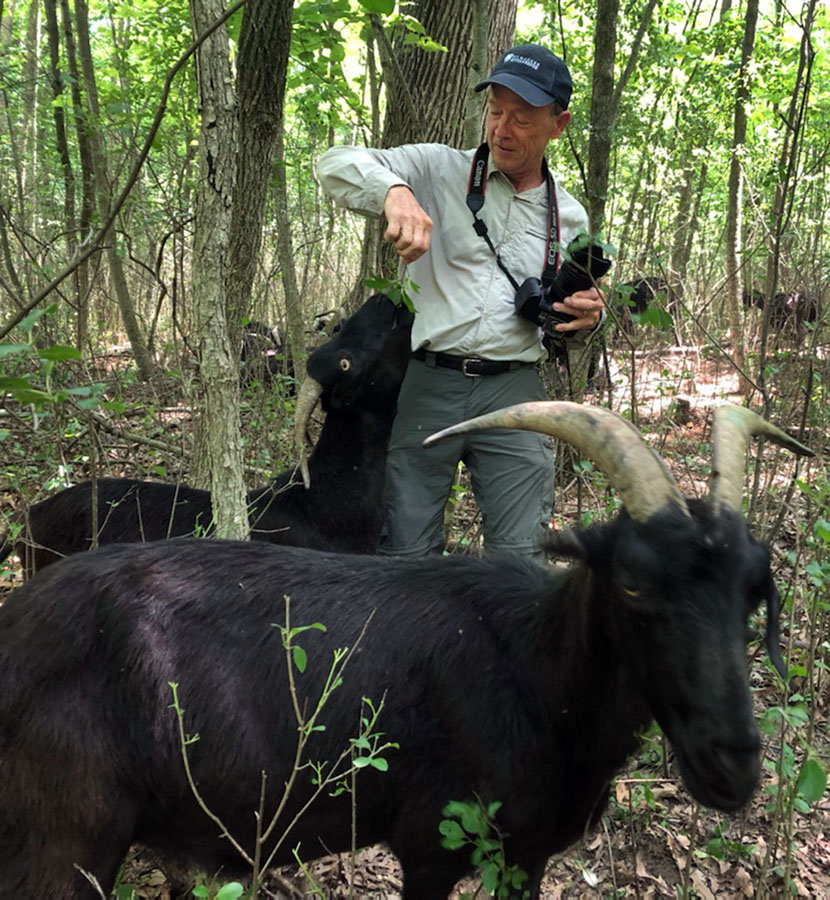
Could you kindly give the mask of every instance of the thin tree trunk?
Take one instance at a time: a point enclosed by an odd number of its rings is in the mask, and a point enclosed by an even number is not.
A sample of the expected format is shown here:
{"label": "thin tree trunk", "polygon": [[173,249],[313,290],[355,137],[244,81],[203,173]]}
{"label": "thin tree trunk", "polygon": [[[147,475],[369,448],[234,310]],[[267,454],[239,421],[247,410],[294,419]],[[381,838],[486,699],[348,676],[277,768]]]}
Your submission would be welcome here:
{"label": "thin tree trunk", "polygon": [[466,116],[464,122],[464,147],[474,147],[481,143],[483,126],[481,95],[474,91],[475,84],[487,77],[489,22],[489,0],[474,0],[471,4],[473,13],[471,59],[466,98]]}
{"label": "thin tree trunk", "polygon": [[279,233],[278,252],[282,274],[286,309],[286,319],[289,342],[292,352],[295,378],[302,382],[306,376],[304,326],[300,294],[298,289],[294,261],[293,237],[289,212],[285,159],[284,130],[282,119],[277,123],[276,144],[276,198],[277,224]]}
{"label": "thin tree trunk", "polygon": [[657,0],[649,0],[640,17],[640,23],[623,71],[618,81],[614,85],[619,0],[597,0],[596,22],[594,36],[594,59],[592,79],[591,122],[586,190],[590,230],[594,235],[603,229],[608,186],[613,129],[618,117],[621,97],[636,63],[647,27]]}
{"label": "thin tree trunk", "polygon": [[[769,300],[777,289],[780,258],[784,235],[789,229],[789,220],[795,189],[795,180],[796,165],[809,96],[812,66],[815,53],[812,46],[812,29],[815,17],[816,0],[808,0],[804,20],[804,27],[800,48],[799,69],[785,120],[785,135],[778,168],[779,176],[771,211],[770,250],[767,262],[766,285],[766,295]],[[766,384],[766,361],[767,341],[772,303],[765,304],[760,352],[758,380],[763,392]]]}
{"label": "thin tree trunk", "polygon": [[[76,0],[76,25],[78,41],[78,49],[91,117],[86,123],[86,131],[91,149],[97,210],[102,223],[108,218],[112,193],[103,146],[103,140],[99,129],[100,113],[94,64],[91,52],[87,0]],[[117,242],[115,229],[112,228],[106,238],[106,254],[112,286],[115,293],[123,325],[129,339],[140,376],[144,381],[151,381],[154,374],[154,366],[139,326]]]}
{"label": "thin tree trunk", "polygon": [[726,299],[733,356],[739,371],[739,390],[744,395],[750,387],[743,373],[745,359],[740,299],[741,285],[739,258],[742,239],[742,212],[743,162],[747,125],[746,106],[749,96],[749,68],[754,50],[755,34],[759,4],[758,0],[748,0],[746,9],[744,34],[734,113],[734,127],[729,176],[726,245]]}
{"label": "thin tree trunk", "polygon": [[[53,117],[56,146],[60,160],[63,179],[63,226],[68,260],[73,257],[78,243],[78,235],[76,217],[76,181],[67,138],[63,78],[60,66],[60,29],[58,20],[56,0],[44,0],[49,52],[49,68],[53,102]],[[78,279],[73,277],[74,301],[77,322],[80,316],[82,304],[78,292]],[[76,333],[78,342],[77,346],[80,353],[84,350],[85,333],[78,329]]]}
{"label": "thin tree trunk", "polygon": [[[193,294],[195,298],[201,379],[204,387],[205,403],[197,432],[201,442],[194,454],[204,453],[209,469],[216,533],[219,538],[244,538],[248,533],[239,406],[238,354],[230,339],[226,318],[225,280],[237,159],[237,111],[230,70],[227,30],[224,24],[204,42],[197,52],[197,79],[200,102],[201,126],[199,154],[199,179],[195,202],[195,227],[193,253]],[[190,0],[194,34],[197,38],[224,10],[222,0]]]}
{"label": "thin tree trunk", "polygon": [[[82,82],[77,58],[69,0],[60,0],[62,25],[66,50],[67,66],[70,77],[73,119],[81,169],[81,202],[75,244],[79,244],[92,233],[92,223],[95,205],[94,179],[91,150],[88,139],[80,87]],[[77,302],[77,318],[76,325],[77,345],[80,350],[85,346],[88,338],[90,266],[88,261],[84,261],[72,274],[74,294]]]}

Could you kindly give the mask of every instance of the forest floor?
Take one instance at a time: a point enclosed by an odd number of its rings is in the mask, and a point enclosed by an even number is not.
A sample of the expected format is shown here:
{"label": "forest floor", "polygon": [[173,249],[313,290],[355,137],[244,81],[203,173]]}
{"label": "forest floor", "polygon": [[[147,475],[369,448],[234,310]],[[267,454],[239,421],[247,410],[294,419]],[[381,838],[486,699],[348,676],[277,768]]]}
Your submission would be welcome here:
{"label": "forest floor", "polygon": [[[698,807],[683,786],[658,731],[645,736],[640,749],[610,788],[609,805],[600,825],[568,852],[550,861],[543,884],[543,898],[675,898],[830,897],[830,803],[827,796],[804,812],[792,808],[792,780],[776,766],[782,755],[778,735],[765,733],[763,785],[739,816],[727,817]],[[668,462],[686,495],[705,496],[710,442],[711,405],[725,401],[740,402],[727,366],[709,359],[696,348],[677,348],[657,354],[643,354],[636,359],[635,391],[631,391],[630,380],[615,367],[613,407],[631,409],[626,397],[637,394],[637,423]],[[379,898],[395,900],[401,895],[401,871],[394,857],[381,845],[360,850],[353,862],[347,854],[318,859],[308,868],[321,895],[332,898]],[[607,509],[607,498],[601,480],[591,478],[578,489],[573,476],[561,471],[553,528],[568,528],[584,520],[585,510]],[[171,886],[159,865],[138,848],[125,867],[124,882],[132,885],[136,899],[171,900]],[[769,513],[760,510],[756,523],[773,520],[795,466],[784,456],[766,450],[759,477],[760,493],[779,497]],[[753,644],[752,684],[758,717],[787,700],[764,660],[763,648]],[[477,515],[462,472],[451,526],[454,546],[476,545]],[[826,766],[830,756],[829,693],[827,682],[817,684],[812,697],[812,745]],[[309,880],[298,868],[289,866],[269,877],[260,895],[264,899],[312,896]],[[779,579],[798,579],[783,561],[794,539],[797,493],[772,542]],[[797,610],[788,623],[790,647],[805,646],[807,624]],[[458,886],[459,896],[474,894],[478,885],[471,880]],[[5,573],[5,588],[19,583],[19,570]],[[793,408],[789,427],[797,424],[798,410]],[[631,360],[621,360],[627,373]]]}

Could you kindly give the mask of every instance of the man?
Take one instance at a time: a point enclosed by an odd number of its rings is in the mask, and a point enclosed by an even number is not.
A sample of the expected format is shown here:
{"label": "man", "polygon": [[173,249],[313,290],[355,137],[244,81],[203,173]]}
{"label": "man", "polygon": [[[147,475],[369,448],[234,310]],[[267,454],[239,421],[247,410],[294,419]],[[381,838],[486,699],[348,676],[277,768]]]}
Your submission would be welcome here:
{"label": "man", "polygon": [[[546,437],[519,431],[503,431],[458,438],[426,450],[420,445],[424,437],[452,423],[518,402],[546,399],[535,364],[544,356],[540,327],[516,313],[515,296],[524,279],[554,272],[559,248],[587,229],[587,217],[581,205],[550,177],[543,157],[548,143],[561,135],[570,120],[571,77],[564,62],[544,47],[530,44],[511,48],[475,90],[489,88],[485,146],[464,152],[440,144],[407,145],[388,150],[336,147],[323,154],[317,170],[323,189],[341,205],[364,214],[387,217],[384,238],[392,243],[419,291],[414,299],[417,311],[412,333],[413,355],[402,387],[388,453],[386,527],[380,553],[415,557],[443,547],[443,510],[461,459],[470,471],[474,493],[482,515],[486,551],[515,552],[544,560],[543,544],[553,505],[553,455]],[[575,317],[556,326],[556,331],[578,343],[599,323],[604,303],[597,289],[576,292],[552,309]]]}

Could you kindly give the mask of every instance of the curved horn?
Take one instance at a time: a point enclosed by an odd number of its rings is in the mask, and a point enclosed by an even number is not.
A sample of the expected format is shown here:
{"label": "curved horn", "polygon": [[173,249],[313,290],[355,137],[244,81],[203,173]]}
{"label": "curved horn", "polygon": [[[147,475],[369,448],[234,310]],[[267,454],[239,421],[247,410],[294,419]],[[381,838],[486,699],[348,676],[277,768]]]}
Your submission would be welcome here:
{"label": "curved horn", "polygon": [[798,455],[814,456],[814,452],[750,409],[733,405],[724,405],[716,408],[713,417],[713,454],[710,480],[709,503],[717,512],[722,507],[740,511],[744,484],[746,448],[747,441],[753,435],[764,435],[781,446],[791,450]]}
{"label": "curved horn", "polygon": [[323,391],[323,386],[308,375],[300,387],[295,405],[294,446],[305,488],[308,489],[310,485],[310,475],[308,467],[308,425],[313,411]]}
{"label": "curved horn", "polygon": [[545,433],[571,444],[595,462],[621,497],[631,517],[638,521],[645,521],[671,501],[688,513],[686,503],[664,461],[651,448],[632,424],[607,408],[587,406],[568,401],[538,401],[518,404],[454,425],[428,437],[423,444],[428,446],[451,436],[476,432],[492,428],[511,428]]}

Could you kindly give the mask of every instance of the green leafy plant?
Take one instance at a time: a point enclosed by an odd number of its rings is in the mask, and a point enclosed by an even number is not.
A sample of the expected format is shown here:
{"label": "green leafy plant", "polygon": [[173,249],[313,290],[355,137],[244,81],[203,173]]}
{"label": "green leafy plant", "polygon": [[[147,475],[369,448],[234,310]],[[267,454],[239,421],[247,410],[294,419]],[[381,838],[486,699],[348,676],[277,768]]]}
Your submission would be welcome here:
{"label": "green leafy plant", "polygon": [[364,285],[373,291],[385,294],[395,305],[403,305],[411,312],[417,312],[411,295],[419,292],[419,286],[408,278],[403,280],[386,278],[378,276],[364,278]]}
{"label": "green leafy plant", "polygon": [[[301,701],[297,681],[307,672],[309,660],[306,650],[296,641],[300,636],[327,630],[319,621],[308,625],[291,625],[290,600],[285,596],[285,624],[274,623],[280,634],[286,659],[290,698],[297,724],[297,743],[292,770],[282,783],[284,787],[273,812],[264,808],[267,773],[263,773],[263,783],[260,808],[256,810],[257,831],[254,848],[244,848],[234,837],[223,822],[208,806],[201,794],[191,771],[188,748],[200,739],[198,734],[188,735],[184,727],[184,708],[181,704],[176,683],[169,683],[173,696],[172,706],[177,716],[181,752],[188,783],[201,809],[216,825],[252,871],[252,881],[248,896],[253,900],[262,881],[263,873],[271,866],[287,835],[323,792],[331,796],[350,793],[354,805],[356,776],[367,767],[384,773],[390,766],[384,753],[399,746],[385,738],[376,727],[384,705],[384,699],[376,703],[365,696],[362,700],[357,737],[349,739],[348,744],[333,760],[314,760],[309,757],[309,742],[315,733],[325,731],[322,713],[335,692],[342,685],[344,670],[361,641],[371,619],[367,620],[353,647],[336,648],[317,701]],[[312,789],[300,808],[289,821],[283,819],[287,803],[300,775],[309,772]],[[217,900],[234,900],[242,894],[236,893],[237,883],[233,882],[221,887]],[[299,846],[292,851],[300,864]],[[211,897],[209,892],[194,895],[201,897]],[[270,844],[269,853],[265,854],[265,844]],[[210,891],[203,884],[201,890]]]}
{"label": "green leafy plant", "polygon": [[209,898],[209,900],[236,900],[244,894],[245,889],[241,883],[235,881],[224,884],[214,893],[206,885],[199,885],[193,889],[192,893],[194,897],[203,898]]}
{"label": "green leafy plant", "polygon": [[515,865],[507,866],[504,848],[504,836],[495,822],[495,816],[502,804],[498,801],[486,804],[478,797],[473,801],[449,801],[441,811],[445,817],[439,824],[442,846],[451,851],[471,847],[470,860],[480,875],[483,888],[494,898],[506,898],[514,895],[521,889],[523,898],[530,896],[529,890],[522,887],[528,879],[527,873]]}

